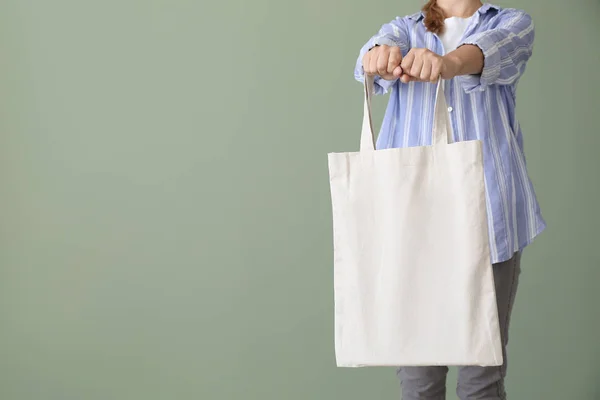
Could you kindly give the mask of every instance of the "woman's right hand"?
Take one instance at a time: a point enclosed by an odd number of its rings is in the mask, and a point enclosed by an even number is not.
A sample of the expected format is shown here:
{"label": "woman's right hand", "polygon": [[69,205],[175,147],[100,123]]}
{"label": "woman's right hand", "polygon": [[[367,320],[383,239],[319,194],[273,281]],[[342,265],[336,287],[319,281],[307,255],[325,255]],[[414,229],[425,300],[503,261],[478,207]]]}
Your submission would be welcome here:
{"label": "woman's right hand", "polygon": [[363,69],[367,75],[378,75],[382,78],[388,80],[394,80],[398,78],[402,75],[402,69],[400,66],[402,59],[402,53],[400,48],[395,46],[381,45],[382,46],[377,46],[368,51],[363,58]]}

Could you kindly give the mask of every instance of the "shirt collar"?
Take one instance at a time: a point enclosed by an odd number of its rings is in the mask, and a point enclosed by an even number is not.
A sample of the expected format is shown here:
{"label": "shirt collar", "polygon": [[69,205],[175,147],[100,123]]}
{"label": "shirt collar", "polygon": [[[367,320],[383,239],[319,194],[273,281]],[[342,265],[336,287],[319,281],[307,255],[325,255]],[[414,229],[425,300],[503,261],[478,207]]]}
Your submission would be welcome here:
{"label": "shirt collar", "polygon": [[[487,13],[487,12],[491,10],[495,10],[497,11],[501,9],[500,7],[489,3],[484,3],[478,10],[478,14],[483,15]],[[408,18],[412,20],[419,21],[425,17],[425,14],[421,11],[419,12],[408,16]]]}

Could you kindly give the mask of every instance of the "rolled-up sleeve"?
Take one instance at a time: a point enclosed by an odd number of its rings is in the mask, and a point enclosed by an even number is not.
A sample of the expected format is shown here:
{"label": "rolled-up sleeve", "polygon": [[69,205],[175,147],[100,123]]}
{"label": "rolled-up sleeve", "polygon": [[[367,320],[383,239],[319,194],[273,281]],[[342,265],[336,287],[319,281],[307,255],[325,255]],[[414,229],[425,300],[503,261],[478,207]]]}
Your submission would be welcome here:
{"label": "rolled-up sleeve", "polygon": [[493,29],[477,33],[463,40],[459,45],[474,45],[480,48],[484,56],[484,66],[480,75],[465,75],[458,77],[459,81],[466,92],[483,91],[487,86],[495,84],[500,85],[514,85],[524,72],[527,62],[532,55],[535,32],[532,17],[523,11],[514,9],[505,9],[499,13]]}
{"label": "rolled-up sleeve", "polygon": [[[409,38],[406,17],[398,17],[389,23],[383,25],[377,34],[370,38],[368,42],[361,48],[356,64],[354,72],[355,79],[360,82],[364,82],[364,71],[362,61],[365,54],[372,48],[378,45],[396,46],[400,48],[404,57],[409,52]],[[375,94],[382,94],[387,93],[390,87],[393,86],[396,80],[386,80],[378,76],[375,79],[374,90]]]}

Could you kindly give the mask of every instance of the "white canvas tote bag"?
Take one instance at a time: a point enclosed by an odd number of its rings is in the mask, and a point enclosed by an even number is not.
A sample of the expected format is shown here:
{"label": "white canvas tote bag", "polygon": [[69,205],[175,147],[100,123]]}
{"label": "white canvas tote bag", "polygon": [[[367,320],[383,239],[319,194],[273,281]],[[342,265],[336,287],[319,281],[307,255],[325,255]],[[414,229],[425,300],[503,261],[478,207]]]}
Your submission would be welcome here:
{"label": "white canvas tote bag", "polygon": [[492,267],[490,258],[483,171],[482,144],[480,140],[449,143],[449,126],[443,81],[438,82],[431,146],[375,150],[371,116],[371,98],[373,79],[367,78],[365,84],[364,116],[359,152],[328,153],[334,236],[335,348],[337,365],[341,367],[386,366],[478,365],[485,366],[501,365],[503,361]]}

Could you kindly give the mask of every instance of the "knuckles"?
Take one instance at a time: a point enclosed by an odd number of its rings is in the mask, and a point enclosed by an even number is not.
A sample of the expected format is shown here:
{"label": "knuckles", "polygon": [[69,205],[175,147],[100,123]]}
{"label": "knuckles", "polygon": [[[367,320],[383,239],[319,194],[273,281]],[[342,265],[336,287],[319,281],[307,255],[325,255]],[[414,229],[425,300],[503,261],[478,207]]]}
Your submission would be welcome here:
{"label": "knuckles", "polygon": [[380,45],[373,48],[365,54],[362,61],[364,72],[369,75],[375,75],[379,74],[381,76],[391,74],[394,68],[405,63],[402,59],[402,52],[400,48],[396,46]]}

